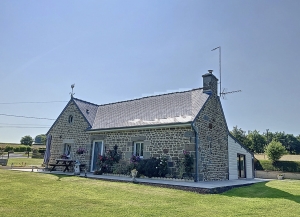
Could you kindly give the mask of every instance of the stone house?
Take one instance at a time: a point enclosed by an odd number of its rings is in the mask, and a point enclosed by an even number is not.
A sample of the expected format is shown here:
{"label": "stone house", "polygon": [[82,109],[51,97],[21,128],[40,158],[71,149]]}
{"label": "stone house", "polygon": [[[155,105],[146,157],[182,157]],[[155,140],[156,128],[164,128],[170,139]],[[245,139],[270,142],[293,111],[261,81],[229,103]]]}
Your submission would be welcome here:
{"label": "stone house", "polygon": [[[54,163],[64,152],[69,151],[72,157],[77,159],[88,166],[89,171],[95,171],[98,155],[103,153],[106,149],[111,149],[117,144],[122,154],[122,159],[129,160],[132,155],[139,155],[144,159],[165,156],[169,159],[168,165],[174,172],[176,161],[183,157],[183,151],[189,151],[194,157],[195,181],[225,180],[243,178],[253,178],[253,154],[240,144],[229,132],[218,93],[218,79],[210,72],[203,75],[203,88],[194,89],[187,91],[164,94],[125,101],[101,105],[91,103],[72,97],[57,119],[47,133],[52,135],[52,142],[50,163]],[[85,148],[88,152],[82,155],[76,155],[77,148]]]}

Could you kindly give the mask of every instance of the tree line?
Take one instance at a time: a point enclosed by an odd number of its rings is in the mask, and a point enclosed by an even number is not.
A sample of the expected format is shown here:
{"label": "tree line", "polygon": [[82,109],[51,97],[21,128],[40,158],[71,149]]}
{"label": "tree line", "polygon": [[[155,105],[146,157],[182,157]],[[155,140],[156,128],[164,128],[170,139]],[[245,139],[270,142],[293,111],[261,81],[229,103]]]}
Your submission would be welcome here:
{"label": "tree line", "polygon": [[269,132],[269,131],[261,133],[260,132],[256,130],[247,132],[236,126],[234,126],[232,131],[230,131],[233,136],[251,151],[255,153],[264,153],[265,151],[266,146],[273,141],[274,141],[278,142],[282,144],[286,150],[287,154],[300,154],[300,135],[296,136],[292,134],[287,134],[283,131],[284,132]]}
{"label": "tree line", "polygon": [[39,134],[41,135],[37,135],[34,140],[31,136],[27,135],[21,138],[20,142],[21,144],[30,146],[34,143],[32,142],[35,142],[35,144],[45,145],[46,143],[46,135],[44,134]]}

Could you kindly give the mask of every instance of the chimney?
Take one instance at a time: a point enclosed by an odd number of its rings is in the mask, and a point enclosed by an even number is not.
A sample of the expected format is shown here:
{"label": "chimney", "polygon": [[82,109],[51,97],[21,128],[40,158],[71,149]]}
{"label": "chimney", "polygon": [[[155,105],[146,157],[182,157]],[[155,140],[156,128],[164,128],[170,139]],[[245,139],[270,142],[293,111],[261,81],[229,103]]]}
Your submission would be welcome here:
{"label": "chimney", "polygon": [[208,73],[202,75],[203,79],[203,92],[208,94],[211,95],[218,95],[218,80],[213,74],[213,70],[208,70]]}

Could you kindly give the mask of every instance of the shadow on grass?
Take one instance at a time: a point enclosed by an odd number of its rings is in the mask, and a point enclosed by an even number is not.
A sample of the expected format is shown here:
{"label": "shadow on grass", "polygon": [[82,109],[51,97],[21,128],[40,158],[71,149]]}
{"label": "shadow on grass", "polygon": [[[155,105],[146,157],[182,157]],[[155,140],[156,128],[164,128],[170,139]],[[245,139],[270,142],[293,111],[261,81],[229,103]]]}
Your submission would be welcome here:
{"label": "shadow on grass", "polygon": [[56,176],[58,178],[57,181],[61,181],[62,178],[66,178],[71,176],[67,175],[61,174],[50,173],[46,173],[49,175]]}
{"label": "shadow on grass", "polygon": [[268,183],[262,182],[264,183],[259,183],[246,187],[234,189],[227,192],[223,193],[224,196],[234,197],[253,198],[270,198],[287,199],[293,201],[297,203],[300,203],[300,195],[294,195],[289,193],[285,191],[279,190],[280,189],[270,187],[266,185]]}

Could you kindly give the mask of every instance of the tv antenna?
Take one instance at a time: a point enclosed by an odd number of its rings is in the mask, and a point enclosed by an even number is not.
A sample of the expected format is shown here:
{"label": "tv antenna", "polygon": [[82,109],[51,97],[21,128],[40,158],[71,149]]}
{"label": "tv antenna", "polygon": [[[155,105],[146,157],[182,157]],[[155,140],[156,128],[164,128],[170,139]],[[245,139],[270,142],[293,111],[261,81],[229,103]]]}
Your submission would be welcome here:
{"label": "tv antenna", "polygon": [[73,84],[71,85],[72,91],[72,92],[69,93],[71,96],[72,99],[75,94],[73,91],[73,90],[75,86],[75,84]]}
{"label": "tv antenna", "polygon": [[211,50],[212,51],[219,49],[219,67],[220,81],[219,83],[220,87],[219,96],[223,98],[224,99],[226,99],[225,95],[228,94],[236,93],[237,92],[241,92],[241,90],[227,92],[225,87],[222,92],[221,82],[222,84],[221,79],[221,46],[219,46]]}
{"label": "tv antenna", "polygon": [[220,95],[222,98],[223,99],[227,100],[225,99],[227,99],[226,96],[227,94],[238,93],[236,92],[241,92],[241,90],[232,91],[228,91],[227,93],[227,88],[223,88],[223,90],[220,94]]}

